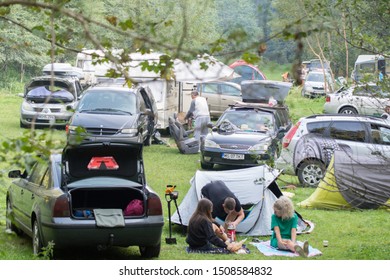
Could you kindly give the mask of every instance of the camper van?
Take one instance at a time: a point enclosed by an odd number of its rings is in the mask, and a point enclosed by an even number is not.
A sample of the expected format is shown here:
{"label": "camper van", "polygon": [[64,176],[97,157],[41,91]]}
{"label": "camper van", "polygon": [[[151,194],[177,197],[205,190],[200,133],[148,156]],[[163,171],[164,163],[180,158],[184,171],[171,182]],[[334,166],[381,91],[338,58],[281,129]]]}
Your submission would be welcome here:
{"label": "camper van", "polygon": [[354,69],[350,77],[356,82],[360,82],[363,77],[372,76],[373,81],[377,81],[379,79],[379,75],[380,71],[385,77],[385,75],[390,76],[390,58],[385,58],[381,55],[359,55],[355,62]]}

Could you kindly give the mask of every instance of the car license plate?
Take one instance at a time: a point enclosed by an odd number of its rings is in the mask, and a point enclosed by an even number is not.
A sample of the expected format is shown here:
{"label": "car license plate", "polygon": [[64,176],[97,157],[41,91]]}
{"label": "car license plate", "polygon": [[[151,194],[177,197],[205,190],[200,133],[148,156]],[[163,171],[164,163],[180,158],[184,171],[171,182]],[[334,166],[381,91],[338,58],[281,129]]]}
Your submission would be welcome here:
{"label": "car license plate", "polygon": [[244,154],[237,154],[223,153],[222,156],[222,158],[226,159],[235,160],[243,160],[244,158]]}
{"label": "car license plate", "polygon": [[37,119],[44,120],[55,120],[55,116],[49,115],[39,115],[38,114]]}

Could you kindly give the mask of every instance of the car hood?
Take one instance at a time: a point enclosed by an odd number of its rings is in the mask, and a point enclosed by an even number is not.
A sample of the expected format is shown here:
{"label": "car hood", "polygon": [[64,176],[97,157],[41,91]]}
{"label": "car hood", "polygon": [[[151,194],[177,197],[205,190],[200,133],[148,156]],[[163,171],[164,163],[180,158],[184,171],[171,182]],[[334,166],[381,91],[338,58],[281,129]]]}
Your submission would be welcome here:
{"label": "car hood", "polygon": [[271,142],[272,138],[271,134],[265,133],[259,133],[239,131],[234,131],[236,132],[212,132],[208,134],[206,139],[209,140],[216,142],[218,144],[222,144],[226,143],[232,144],[236,143],[242,145],[252,145],[250,146],[264,142]]}
{"label": "car hood", "polygon": [[84,143],[76,146],[68,145],[63,149],[62,156],[62,165],[63,173],[65,176],[65,183],[69,183],[88,178],[103,176],[105,176],[121,178],[144,184],[145,180],[143,171],[142,148],[142,143],[123,143],[114,141],[112,142],[98,142]]}
{"label": "car hood", "polygon": [[114,128],[118,129],[136,127],[135,123],[138,115],[123,114],[91,113],[84,113],[76,112],[73,116],[71,123],[72,126],[90,127],[109,128]]}

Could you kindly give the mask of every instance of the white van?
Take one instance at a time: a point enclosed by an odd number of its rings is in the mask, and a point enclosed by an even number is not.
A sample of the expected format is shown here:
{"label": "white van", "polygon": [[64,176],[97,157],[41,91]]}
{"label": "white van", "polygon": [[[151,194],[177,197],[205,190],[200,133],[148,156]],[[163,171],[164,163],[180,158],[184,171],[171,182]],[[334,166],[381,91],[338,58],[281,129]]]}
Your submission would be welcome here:
{"label": "white van", "polygon": [[359,55],[354,65],[354,69],[351,75],[352,79],[357,82],[360,82],[363,77],[369,75],[373,76],[373,81],[377,81],[379,77],[379,71],[384,75],[390,76],[390,59],[385,58],[381,55]]}

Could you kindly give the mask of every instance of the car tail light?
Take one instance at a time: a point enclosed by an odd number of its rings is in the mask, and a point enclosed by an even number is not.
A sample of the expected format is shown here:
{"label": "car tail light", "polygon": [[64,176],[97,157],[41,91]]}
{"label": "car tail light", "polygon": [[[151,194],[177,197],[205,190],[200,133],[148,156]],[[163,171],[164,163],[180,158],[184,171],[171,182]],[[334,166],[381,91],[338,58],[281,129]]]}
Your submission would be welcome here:
{"label": "car tail light", "polygon": [[331,101],[331,97],[328,95],[326,95],[326,102],[330,102]]}
{"label": "car tail light", "polygon": [[63,196],[58,197],[55,202],[54,204],[53,211],[53,217],[69,217],[70,215],[70,210],[68,197],[65,195],[61,195]]}
{"label": "car tail light", "polygon": [[69,124],[66,124],[65,129],[66,134],[69,134]]}
{"label": "car tail light", "polygon": [[297,131],[300,124],[300,122],[297,122],[286,134],[283,139],[282,146],[283,148],[287,148],[289,145],[296,132]]}
{"label": "car tail light", "polygon": [[154,193],[150,193],[147,201],[148,213],[149,216],[158,215],[162,215],[162,206],[160,198],[155,194]]}

